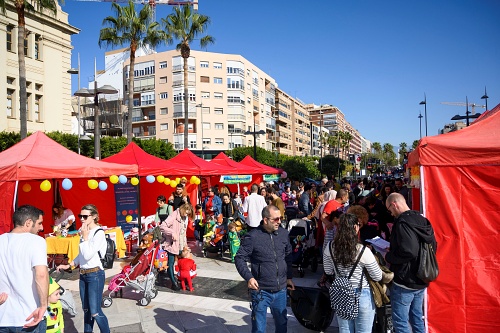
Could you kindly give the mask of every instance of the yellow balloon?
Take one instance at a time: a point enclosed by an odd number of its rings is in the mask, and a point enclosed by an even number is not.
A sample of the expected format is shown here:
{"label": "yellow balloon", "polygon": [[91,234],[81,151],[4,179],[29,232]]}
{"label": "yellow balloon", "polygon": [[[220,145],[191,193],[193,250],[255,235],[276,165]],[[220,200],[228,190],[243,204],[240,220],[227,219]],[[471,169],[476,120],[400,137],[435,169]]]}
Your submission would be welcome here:
{"label": "yellow balloon", "polygon": [[160,176],[157,176],[157,180],[159,183],[163,183],[165,179],[166,178],[162,175],[158,175]]}
{"label": "yellow balloon", "polygon": [[201,180],[197,177],[195,181],[195,184],[198,185],[201,183]]}
{"label": "yellow balloon", "polygon": [[181,180],[178,176],[175,180],[177,184],[181,182],[179,181]]}
{"label": "yellow balloon", "polygon": [[135,186],[139,184],[139,179],[136,177],[132,177],[131,179],[131,183],[134,187]]}
{"label": "yellow balloon", "polygon": [[172,181],[168,178],[166,178],[165,177],[164,182],[165,185],[169,185],[171,182]]}
{"label": "yellow balloon", "polygon": [[29,192],[31,191],[31,187],[30,184],[24,184],[22,188],[24,192]]}
{"label": "yellow balloon", "polygon": [[175,180],[171,180],[170,185],[173,189],[174,188],[177,186],[177,182]]}
{"label": "yellow balloon", "polygon": [[132,220],[132,216],[131,215],[127,215],[125,219],[127,223],[130,223]]}
{"label": "yellow balloon", "polygon": [[92,179],[91,179],[89,180],[88,181],[88,187],[93,190],[97,188],[98,186],[98,182],[96,180]]}
{"label": "yellow balloon", "polygon": [[119,180],[119,177],[117,175],[113,175],[109,177],[110,182],[113,184],[117,184]]}
{"label": "yellow balloon", "polygon": [[50,181],[46,180],[44,180],[40,185],[40,189],[44,192],[46,192],[50,190],[51,189],[51,185]]}
{"label": "yellow balloon", "polygon": [[195,184],[196,176],[194,176],[194,175],[190,177],[190,182],[189,180],[190,184]]}

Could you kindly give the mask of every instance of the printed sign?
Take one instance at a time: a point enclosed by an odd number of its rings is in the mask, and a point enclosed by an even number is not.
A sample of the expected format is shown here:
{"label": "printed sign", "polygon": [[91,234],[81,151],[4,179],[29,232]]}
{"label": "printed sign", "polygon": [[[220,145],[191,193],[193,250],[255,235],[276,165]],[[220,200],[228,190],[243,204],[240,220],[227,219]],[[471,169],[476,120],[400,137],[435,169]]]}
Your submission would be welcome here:
{"label": "printed sign", "polygon": [[266,174],[263,176],[263,180],[266,182],[273,181],[278,181],[280,179],[280,175],[278,174],[269,174],[271,175]]}
{"label": "printed sign", "polygon": [[128,223],[134,220],[137,221],[138,213],[138,201],[137,186],[134,186],[129,183],[123,184],[118,183],[114,185],[115,194],[117,225],[122,228],[123,232],[127,232],[131,230],[131,228],[137,226],[137,225],[133,223]]}
{"label": "printed sign", "polygon": [[221,176],[220,178],[220,182],[226,184],[231,184],[246,183],[250,183],[252,180],[252,175],[229,175],[225,176]]}

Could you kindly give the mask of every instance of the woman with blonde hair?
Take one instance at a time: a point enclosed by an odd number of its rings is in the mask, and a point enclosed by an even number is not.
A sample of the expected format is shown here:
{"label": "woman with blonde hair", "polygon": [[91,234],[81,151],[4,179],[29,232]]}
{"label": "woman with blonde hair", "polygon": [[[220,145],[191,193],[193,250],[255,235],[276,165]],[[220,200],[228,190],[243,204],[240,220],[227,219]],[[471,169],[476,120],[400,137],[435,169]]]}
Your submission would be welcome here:
{"label": "woman with blonde hair", "polygon": [[175,257],[179,255],[182,250],[187,244],[186,230],[187,230],[188,223],[194,219],[194,210],[191,204],[185,203],[168,216],[168,217],[160,226],[163,236],[162,248],[168,253],[168,273],[172,283],[172,290],[180,290],[177,279],[175,278],[174,269]]}

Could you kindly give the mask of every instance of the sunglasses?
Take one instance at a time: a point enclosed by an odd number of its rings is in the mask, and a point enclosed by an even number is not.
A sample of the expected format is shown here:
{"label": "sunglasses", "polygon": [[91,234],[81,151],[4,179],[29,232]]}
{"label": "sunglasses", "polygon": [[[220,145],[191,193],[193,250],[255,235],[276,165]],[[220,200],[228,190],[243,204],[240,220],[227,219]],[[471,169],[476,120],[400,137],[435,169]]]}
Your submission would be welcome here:
{"label": "sunglasses", "polygon": [[281,219],[281,217],[279,217],[272,219],[273,218],[268,218],[270,221],[275,222],[275,223],[280,221]]}
{"label": "sunglasses", "polygon": [[80,219],[87,220],[89,216],[92,216],[90,215],[86,215],[78,214],[78,218]]}

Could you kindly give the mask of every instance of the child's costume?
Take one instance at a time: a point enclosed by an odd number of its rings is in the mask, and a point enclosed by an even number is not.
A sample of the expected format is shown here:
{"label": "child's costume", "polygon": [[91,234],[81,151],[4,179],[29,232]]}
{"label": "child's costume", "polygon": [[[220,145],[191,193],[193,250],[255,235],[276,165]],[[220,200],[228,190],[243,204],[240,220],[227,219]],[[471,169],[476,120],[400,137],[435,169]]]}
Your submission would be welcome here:
{"label": "child's costume", "polygon": [[231,230],[228,234],[230,247],[231,257],[231,261],[234,262],[234,259],[237,252],[240,246],[240,240],[237,232],[231,232]]}
{"label": "child's costume", "polygon": [[[59,299],[56,303],[49,303],[47,309],[46,322],[47,326],[46,331],[48,333],[60,333],[63,328],[64,330],[64,320],[62,310],[62,305]],[[53,293],[58,289],[63,289],[50,277],[49,292],[49,296]]]}
{"label": "child's costume", "polygon": [[179,280],[181,283],[182,290],[186,290],[186,286],[185,284],[187,281],[190,291],[194,291],[194,289],[192,285],[192,279],[195,275],[194,276],[192,272],[196,271],[196,265],[193,259],[188,257],[184,258],[180,258],[179,257],[178,262],[176,267],[178,271],[178,276]]}

